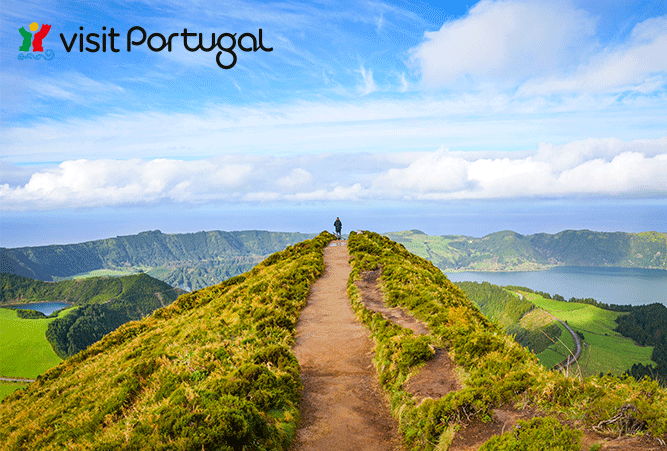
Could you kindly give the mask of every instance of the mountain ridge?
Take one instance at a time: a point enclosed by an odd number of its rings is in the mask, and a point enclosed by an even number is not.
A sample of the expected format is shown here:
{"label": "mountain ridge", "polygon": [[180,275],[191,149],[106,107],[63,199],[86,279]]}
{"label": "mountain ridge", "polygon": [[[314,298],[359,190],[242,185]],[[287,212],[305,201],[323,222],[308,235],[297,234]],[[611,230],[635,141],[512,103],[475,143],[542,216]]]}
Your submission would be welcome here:
{"label": "mountain ridge", "polygon": [[408,250],[432,261],[443,271],[461,271],[465,270],[484,271],[540,270],[558,266],[589,266],[642,268],[667,270],[667,233],[651,232],[632,233],[624,232],[596,232],[585,229],[581,230],[565,230],[555,234],[539,233],[531,235],[522,235],[512,231],[498,231],[480,238],[465,236],[450,235],[432,236],[410,231],[384,233],[390,238],[404,245]]}
{"label": "mountain ridge", "polygon": [[14,274],[45,281],[55,281],[101,269],[133,273],[143,271],[171,285],[188,290],[198,289],[214,284],[250,269],[268,255],[315,235],[309,234],[252,230],[240,231],[205,231],[182,234],[165,234],[157,229],[136,234],[72,244],[14,248],[0,248],[0,272]]}

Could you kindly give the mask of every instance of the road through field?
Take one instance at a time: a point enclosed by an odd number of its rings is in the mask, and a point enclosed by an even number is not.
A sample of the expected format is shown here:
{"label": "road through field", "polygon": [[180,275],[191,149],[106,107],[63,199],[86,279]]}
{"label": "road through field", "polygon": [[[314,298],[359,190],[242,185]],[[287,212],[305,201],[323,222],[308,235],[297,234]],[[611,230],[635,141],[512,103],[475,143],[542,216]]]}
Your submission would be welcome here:
{"label": "road through field", "polygon": [[301,367],[301,377],[304,387],[300,408],[301,421],[293,451],[308,451],[333,450],[398,451],[403,449],[385,396],[381,389],[372,363],[373,347],[367,329],[357,322],[346,292],[346,287],[351,268],[348,262],[349,256],[345,241],[334,241],[324,251],[325,270],[323,276],[312,285],[307,304],[301,314],[297,329],[294,351]]}

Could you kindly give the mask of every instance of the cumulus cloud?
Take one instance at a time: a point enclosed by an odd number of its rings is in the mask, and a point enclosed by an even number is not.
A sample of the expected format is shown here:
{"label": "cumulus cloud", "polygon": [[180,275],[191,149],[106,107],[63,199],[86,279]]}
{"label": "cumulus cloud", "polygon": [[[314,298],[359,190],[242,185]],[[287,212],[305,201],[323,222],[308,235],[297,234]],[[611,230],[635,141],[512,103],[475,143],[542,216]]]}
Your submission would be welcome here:
{"label": "cumulus cloud", "polygon": [[591,139],[558,146],[542,143],[533,154],[522,157],[505,156],[496,158],[474,157],[461,152],[452,153],[441,151],[421,156],[405,168],[388,170],[375,179],[375,191],[417,199],[483,199],[539,197],[553,198],[577,196],[610,196],[651,197],[667,195],[667,137],[653,140],[639,140],[627,142],[615,139]]}
{"label": "cumulus cloud", "polygon": [[432,152],[389,154],[350,154],[342,158],[338,153],[292,157],[229,155],[194,161],[168,159],[138,160],[68,160],[55,167],[34,171],[27,181],[13,186],[8,178],[0,188],[0,204],[4,210],[50,209],[161,203],[310,202],[421,199],[474,199],[594,197],[618,197],[651,198],[667,196],[667,136],[662,138],[627,141],[616,139],[591,139],[559,145],[544,143],[531,152],[455,152],[442,148]]}
{"label": "cumulus cloud", "polygon": [[64,161],[54,168],[34,173],[26,185],[13,187],[6,183],[0,186],[0,198],[5,209],[62,208],[154,203],[166,200],[178,202],[199,202],[233,197],[234,189],[238,189],[248,178],[253,170],[252,165],[231,163],[214,159],[195,161],[185,161],[162,159],[147,161],[137,159],[127,160],[81,160]]}
{"label": "cumulus cloud", "polygon": [[578,54],[577,49],[585,44],[594,32],[594,22],[585,11],[578,10],[563,2],[531,2],[511,0],[498,1],[482,0],[469,10],[468,14],[460,19],[447,22],[437,32],[426,32],[424,41],[411,51],[411,61],[420,73],[424,82],[432,86],[450,85],[465,78],[483,82],[490,79],[503,83],[513,83],[528,77],[548,73],[571,61]]}
{"label": "cumulus cloud", "polygon": [[462,191],[470,184],[467,175],[471,163],[460,157],[454,156],[441,149],[433,153],[428,153],[412,162],[406,168],[392,168],[375,178],[373,185],[376,191],[389,193],[394,196],[399,197],[406,195],[444,192],[448,193]]}

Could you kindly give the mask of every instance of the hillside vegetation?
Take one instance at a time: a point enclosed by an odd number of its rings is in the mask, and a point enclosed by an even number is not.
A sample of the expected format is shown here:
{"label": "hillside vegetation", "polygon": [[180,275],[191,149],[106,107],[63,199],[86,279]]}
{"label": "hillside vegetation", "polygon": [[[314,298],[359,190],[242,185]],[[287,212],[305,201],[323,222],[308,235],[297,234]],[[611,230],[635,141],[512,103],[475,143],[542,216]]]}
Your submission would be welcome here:
{"label": "hillside vegetation", "polygon": [[558,341],[562,334],[562,330],[555,319],[549,315],[545,315],[543,311],[535,310],[535,304],[519,297],[496,285],[485,282],[481,283],[473,282],[459,282],[455,284],[464,291],[466,295],[482,312],[488,318],[498,322],[505,332],[514,336],[516,341],[536,354],[542,363],[549,368],[562,360],[564,356],[560,358],[554,363],[544,361],[539,355],[547,349],[558,345]]}
{"label": "hillside vegetation", "polygon": [[54,281],[83,274],[90,274],[100,270],[107,270],[120,274],[135,273],[142,270],[171,285],[187,290],[197,289],[212,285],[249,270],[268,255],[307,238],[312,238],[313,234],[254,231],[237,231],[233,232],[215,231],[180,234],[165,234],[157,230],[138,234],[76,244],[13,248],[0,248],[0,272],[14,274],[45,281]]}
{"label": "hillside vegetation", "polygon": [[388,233],[386,236],[404,245],[410,251],[431,261],[443,271],[472,270],[483,271],[520,270],[537,270],[557,266],[598,266],[667,269],[667,234],[654,232],[634,233],[617,232],[612,233],[583,230],[568,230],[553,234],[521,235],[511,231],[503,231],[490,234],[481,238],[449,235],[439,236],[429,236],[418,230]]}
{"label": "hillside vegetation", "polygon": [[0,404],[0,449],[65,449],[131,450],[137,449],[190,450],[247,450],[286,449],[291,442],[298,418],[297,405],[300,387],[298,363],[292,352],[297,318],[306,301],[310,285],[323,271],[322,248],[334,237],[325,232],[314,239],[297,244],[272,255],[248,272],[217,285],[180,296],[177,301],[142,320],[125,324],[93,345],[40,376],[37,381],[7,397]]}
{"label": "hillside vegetation", "polygon": [[[485,318],[477,307],[431,263],[410,253],[402,246],[378,234],[365,232],[361,234],[351,233],[348,246],[354,260],[349,292],[360,317],[370,328],[377,346],[375,361],[381,383],[389,395],[392,409],[407,443],[414,450],[447,449],[455,432],[473,418],[483,421],[489,418],[494,408],[509,404],[521,409],[537,408],[546,413],[568,419],[578,429],[597,427],[598,431],[617,436],[640,431],[663,438],[667,435],[667,393],[656,382],[645,380],[641,382],[609,376],[572,379],[559,372],[547,371],[531,353],[505,334],[501,327]],[[447,349],[461,372],[463,388],[438,399],[426,399],[418,404],[404,388],[404,384],[418,364],[428,359],[434,346]],[[431,334],[416,338],[411,331],[392,324],[380,315],[365,309],[359,301],[359,291],[352,282],[365,270],[374,270],[380,267],[382,288],[388,306],[403,306],[429,327]],[[537,419],[528,425],[537,434],[528,434],[526,440],[540,436],[543,441],[530,444],[536,449],[553,449],[553,417],[542,420]],[[490,444],[485,449],[525,449],[513,447],[510,432],[504,445]],[[567,426],[563,425],[568,439],[577,436]]]}

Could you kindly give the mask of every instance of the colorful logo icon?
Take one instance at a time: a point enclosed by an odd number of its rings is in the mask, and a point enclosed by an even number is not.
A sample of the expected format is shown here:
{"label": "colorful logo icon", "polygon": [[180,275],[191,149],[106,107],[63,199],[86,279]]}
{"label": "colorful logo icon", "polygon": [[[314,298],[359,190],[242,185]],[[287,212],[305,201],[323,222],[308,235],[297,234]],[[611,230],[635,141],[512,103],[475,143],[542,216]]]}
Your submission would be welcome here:
{"label": "colorful logo icon", "polygon": [[[32,52],[41,52],[36,54],[30,53],[21,53],[17,56],[19,60],[28,59],[38,59],[42,57],[47,60],[53,59],[54,55],[53,50],[47,49],[45,53],[42,44],[43,40],[48,34],[52,25],[42,24],[41,29],[38,23],[34,22],[29,25],[30,31],[28,31],[23,27],[19,28],[19,32],[23,38],[22,44],[19,48],[19,52],[29,52],[32,44]],[[33,37],[33,32],[36,32]]]}

